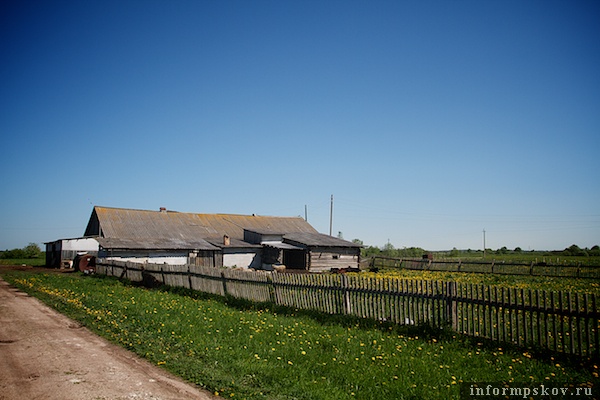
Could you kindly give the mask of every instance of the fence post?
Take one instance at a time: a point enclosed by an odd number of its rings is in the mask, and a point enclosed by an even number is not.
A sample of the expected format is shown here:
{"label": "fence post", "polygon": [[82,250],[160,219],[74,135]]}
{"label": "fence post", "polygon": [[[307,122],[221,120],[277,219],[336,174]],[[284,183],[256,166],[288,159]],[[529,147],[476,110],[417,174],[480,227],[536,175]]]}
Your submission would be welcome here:
{"label": "fence post", "polygon": [[191,264],[187,264],[187,268],[188,280],[189,289],[191,290],[193,289],[192,286],[191,267]]}
{"label": "fence post", "polygon": [[457,283],[450,281],[446,283],[446,316],[448,325],[450,325],[453,331],[458,331],[458,324],[457,301]]}
{"label": "fence post", "polygon": [[271,275],[267,275],[266,278],[266,279],[269,284],[269,295],[271,303],[276,304],[277,304],[276,294],[275,283],[273,280]]}
{"label": "fence post", "polygon": [[223,296],[226,297],[227,295],[227,286],[226,282],[227,280],[224,272],[221,272],[221,277],[223,288]]}
{"label": "fence post", "polygon": [[348,286],[347,277],[345,274],[341,274],[341,278],[340,283],[341,281],[342,297],[343,301],[344,313],[346,315],[352,315],[352,308],[350,299],[350,295],[348,290]]}
{"label": "fence post", "polygon": [[530,267],[529,275],[532,276],[533,276],[534,265],[535,265],[533,261],[532,260]]}
{"label": "fence post", "polygon": [[127,265],[128,267],[127,263],[124,263],[123,265],[123,269],[120,274],[119,279],[123,279],[127,272]]}

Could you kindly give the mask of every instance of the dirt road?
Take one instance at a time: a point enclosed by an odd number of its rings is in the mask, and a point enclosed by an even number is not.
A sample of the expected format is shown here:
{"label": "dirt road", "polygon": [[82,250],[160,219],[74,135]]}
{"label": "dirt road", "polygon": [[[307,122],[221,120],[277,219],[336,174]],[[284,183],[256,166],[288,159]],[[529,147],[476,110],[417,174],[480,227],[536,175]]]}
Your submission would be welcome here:
{"label": "dirt road", "polygon": [[121,400],[129,399],[150,400],[185,400],[189,399],[208,400],[214,397],[187,384],[163,370],[125,350],[102,339],[77,323],[51,309],[32,297],[10,286],[0,278],[0,400],[26,399]]}

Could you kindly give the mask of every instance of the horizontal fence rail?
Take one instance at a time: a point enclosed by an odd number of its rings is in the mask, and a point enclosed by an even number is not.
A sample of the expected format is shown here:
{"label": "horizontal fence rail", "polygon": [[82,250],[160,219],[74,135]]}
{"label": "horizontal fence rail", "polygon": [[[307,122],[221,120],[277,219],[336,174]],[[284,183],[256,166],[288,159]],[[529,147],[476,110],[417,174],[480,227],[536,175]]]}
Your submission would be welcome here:
{"label": "horizontal fence rail", "polygon": [[460,334],[528,348],[544,349],[591,359],[600,357],[600,313],[595,295],[552,291],[509,288],[452,282],[410,279],[365,277],[358,274],[308,274],[272,273],[190,265],[142,264],[128,262],[102,262],[97,263],[97,273],[115,276],[137,282],[154,283],[191,289],[221,296],[231,296],[256,302],[267,302],[290,307],[373,319],[403,325],[427,324],[434,327],[448,327]]}
{"label": "horizontal fence rail", "polygon": [[370,267],[379,268],[392,268],[444,272],[462,272],[492,274],[507,275],[545,276],[550,277],[566,277],[596,279],[600,279],[600,266],[583,266],[561,265],[552,265],[544,263],[522,263],[470,261],[449,260],[407,259],[376,256],[371,259]]}

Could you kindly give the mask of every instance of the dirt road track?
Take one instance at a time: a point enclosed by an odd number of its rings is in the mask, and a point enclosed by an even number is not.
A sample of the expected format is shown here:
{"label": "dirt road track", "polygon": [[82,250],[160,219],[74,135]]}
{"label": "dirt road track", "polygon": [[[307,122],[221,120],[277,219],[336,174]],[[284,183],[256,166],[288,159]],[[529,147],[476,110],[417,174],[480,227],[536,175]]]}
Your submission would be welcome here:
{"label": "dirt road track", "polygon": [[102,339],[77,323],[43,304],[36,299],[10,286],[0,278],[0,400],[26,399],[63,400],[185,400],[189,399],[208,400],[214,397],[193,387],[163,370],[127,351]]}

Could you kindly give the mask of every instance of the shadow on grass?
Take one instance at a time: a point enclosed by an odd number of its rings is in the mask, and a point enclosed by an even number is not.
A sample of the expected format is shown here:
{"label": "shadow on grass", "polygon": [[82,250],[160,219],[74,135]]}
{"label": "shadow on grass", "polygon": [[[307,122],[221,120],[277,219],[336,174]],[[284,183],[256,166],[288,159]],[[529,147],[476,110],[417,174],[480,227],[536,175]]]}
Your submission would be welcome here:
{"label": "shadow on grass", "polygon": [[[458,343],[465,348],[471,349],[476,348],[481,350],[493,352],[501,348],[503,352],[518,355],[528,354],[527,356],[545,363],[557,363],[577,369],[596,370],[598,362],[593,359],[584,359],[573,355],[551,351],[543,348],[520,346],[516,344],[496,341],[479,337],[473,337],[454,332],[449,326],[441,327],[434,327],[429,324],[403,325],[391,322],[340,314],[330,314],[315,310],[309,310],[283,306],[268,302],[255,302],[230,296],[223,296],[177,287],[171,287],[155,282],[132,282],[121,278],[123,284],[139,287],[144,287],[150,290],[158,290],[199,300],[208,300],[217,302],[241,311],[257,311],[268,312],[283,316],[308,318],[320,324],[327,326],[338,326],[368,330],[373,330],[411,337],[418,337],[429,341],[434,339],[438,341]],[[118,278],[95,275],[100,278],[116,279]]]}

